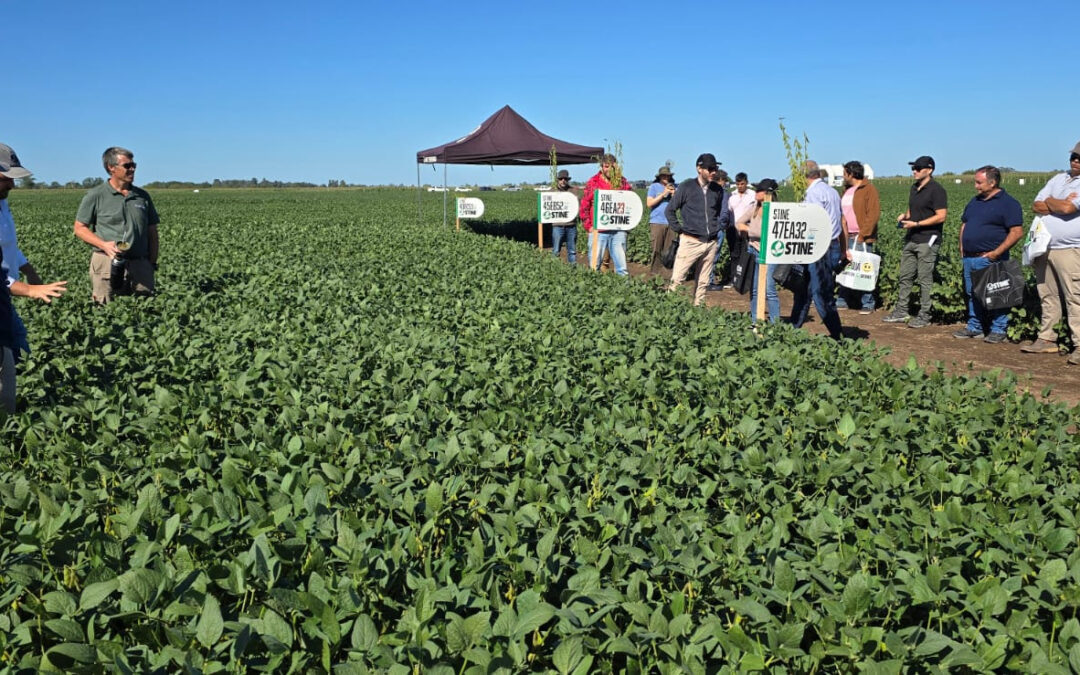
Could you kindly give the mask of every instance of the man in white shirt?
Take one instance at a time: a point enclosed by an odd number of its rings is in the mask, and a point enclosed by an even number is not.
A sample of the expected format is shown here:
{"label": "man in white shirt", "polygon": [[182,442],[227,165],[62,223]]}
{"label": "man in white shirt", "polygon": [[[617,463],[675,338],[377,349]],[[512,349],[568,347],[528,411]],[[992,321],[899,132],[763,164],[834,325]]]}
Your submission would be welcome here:
{"label": "man in white shirt", "polygon": [[[14,180],[30,176],[31,172],[25,169],[12,149],[7,145],[0,143],[0,273],[6,277],[4,286],[0,288],[0,354],[0,410],[10,414],[15,412],[15,367],[18,357],[19,350],[29,351],[25,328],[10,301],[10,295],[19,295],[39,299],[47,303],[54,297],[58,297],[66,291],[66,281],[49,284],[42,284],[36,273],[17,246],[14,223],[7,202],[7,196],[14,187]],[[31,283],[19,281],[19,270],[24,272]]]}
{"label": "man in white shirt", "polygon": [[835,285],[835,271],[841,261],[849,259],[846,234],[842,227],[841,201],[838,193],[820,179],[820,169],[816,162],[809,160],[804,163],[804,174],[809,182],[804,202],[822,206],[828,215],[832,224],[832,238],[829,249],[821,259],[807,266],[810,279],[809,289],[795,293],[793,300],[792,325],[797,328],[801,327],[808,317],[811,299],[823,323],[834,340],[842,339],[842,326],[835,303],[834,289]]}
{"label": "man in white shirt", "polygon": [[[1020,348],[1026,353],[1058,353],[1057,337],[1054,327],[1061,319],[1064,311],[1074,344],[1080,343],[1080,141],[1070,152],[1069,170],[1053,177],[1036,196],[1032,210],[1040,216],[1051,237],[1046,254],[1035,259],[1034,263],[1037,286],[1041,303],[1041,322],[1037,340]],[[1066,362],[1072,365],[1080,365],[1080,349],[1076,349]]]}

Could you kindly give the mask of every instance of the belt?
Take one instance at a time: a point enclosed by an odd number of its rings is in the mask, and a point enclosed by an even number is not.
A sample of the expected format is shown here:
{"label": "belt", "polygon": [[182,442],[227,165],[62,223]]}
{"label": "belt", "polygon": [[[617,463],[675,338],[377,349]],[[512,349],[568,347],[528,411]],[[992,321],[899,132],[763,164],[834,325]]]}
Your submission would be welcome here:
{"label": "belt", "polygon": [[[148,258],[148,256],[119,256],[121,260],[126,260],[130,261],[135,260],[144,260]],[[107,255],[106,253],[98,249],[94,249],[92,253],[100,255]]]}

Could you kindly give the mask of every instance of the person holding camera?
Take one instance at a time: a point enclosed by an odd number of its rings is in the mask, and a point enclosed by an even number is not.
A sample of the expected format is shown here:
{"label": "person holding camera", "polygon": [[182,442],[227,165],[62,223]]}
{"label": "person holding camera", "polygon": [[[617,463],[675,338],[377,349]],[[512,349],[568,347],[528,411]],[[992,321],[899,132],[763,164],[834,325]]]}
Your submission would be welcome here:
{"label": "person holding camera", "polygon": [[101,305],[118,295],[151,295],[154,291],[154,278],[158,257],[158,214],[148,193],[133,185],[136,165],[132,151],[119,147],[109,147],[101,157],[109,180],[87,192],[79,206],[74,225],[74,235],[93,247],[90,263],[90,272],[93,300]]}
{"label": "person holding camera", "polygon": [[661,260],[663,252],[667,249],[674,240],[676,235],[669,225],[666,216],[666,210],[667,204],[674,195],[676,187],[673,174],[668,163],[658,169],[653,182],[648,189],[646,196],[646,204],[650,211],[649,221],[650,225],[650,239],[652,251],[650,270],[651,276],[657,276],[661,274],[662,264]]}

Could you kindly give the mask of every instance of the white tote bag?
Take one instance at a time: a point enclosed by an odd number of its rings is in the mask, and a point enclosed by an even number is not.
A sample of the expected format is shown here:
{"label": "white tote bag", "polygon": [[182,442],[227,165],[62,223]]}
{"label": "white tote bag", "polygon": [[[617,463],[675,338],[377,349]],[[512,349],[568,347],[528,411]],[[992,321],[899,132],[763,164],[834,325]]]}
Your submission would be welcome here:
{"label": "white tote bag", "polygon": [[852,259],[837,277],[837,282],[842,286],[857,291],[870,292],[875,289],[878,277],[881,258],[878,254],[867,252],[865,242],[859,250],[859,242],[855,242],[851,250]]}
{"label": "white tote bag", "polygon": [[1028,232],[1023,248],[1022,263],[1025,266],[1032,266],[1035,259],[1045,254],[1047,251],[1051,236],[1048,230],[1039,216],[1036,216],[1033,220]]}

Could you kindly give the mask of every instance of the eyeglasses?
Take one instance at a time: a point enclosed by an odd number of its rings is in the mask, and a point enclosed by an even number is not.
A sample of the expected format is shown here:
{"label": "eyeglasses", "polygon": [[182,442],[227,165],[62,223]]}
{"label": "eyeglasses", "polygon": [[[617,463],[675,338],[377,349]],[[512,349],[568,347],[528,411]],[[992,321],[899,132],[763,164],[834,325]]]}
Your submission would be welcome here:
{"label": "eyeglasses", "polygon": [[125,162],[118,165],[126,170],[134,170],[137,166],[136,162]]}
{"label": "eyeglasses", "polygon": [[1070,161],[1073,162],[1080,162],[1080,154],[1075,153],[1071,153],[1070,156]]}

